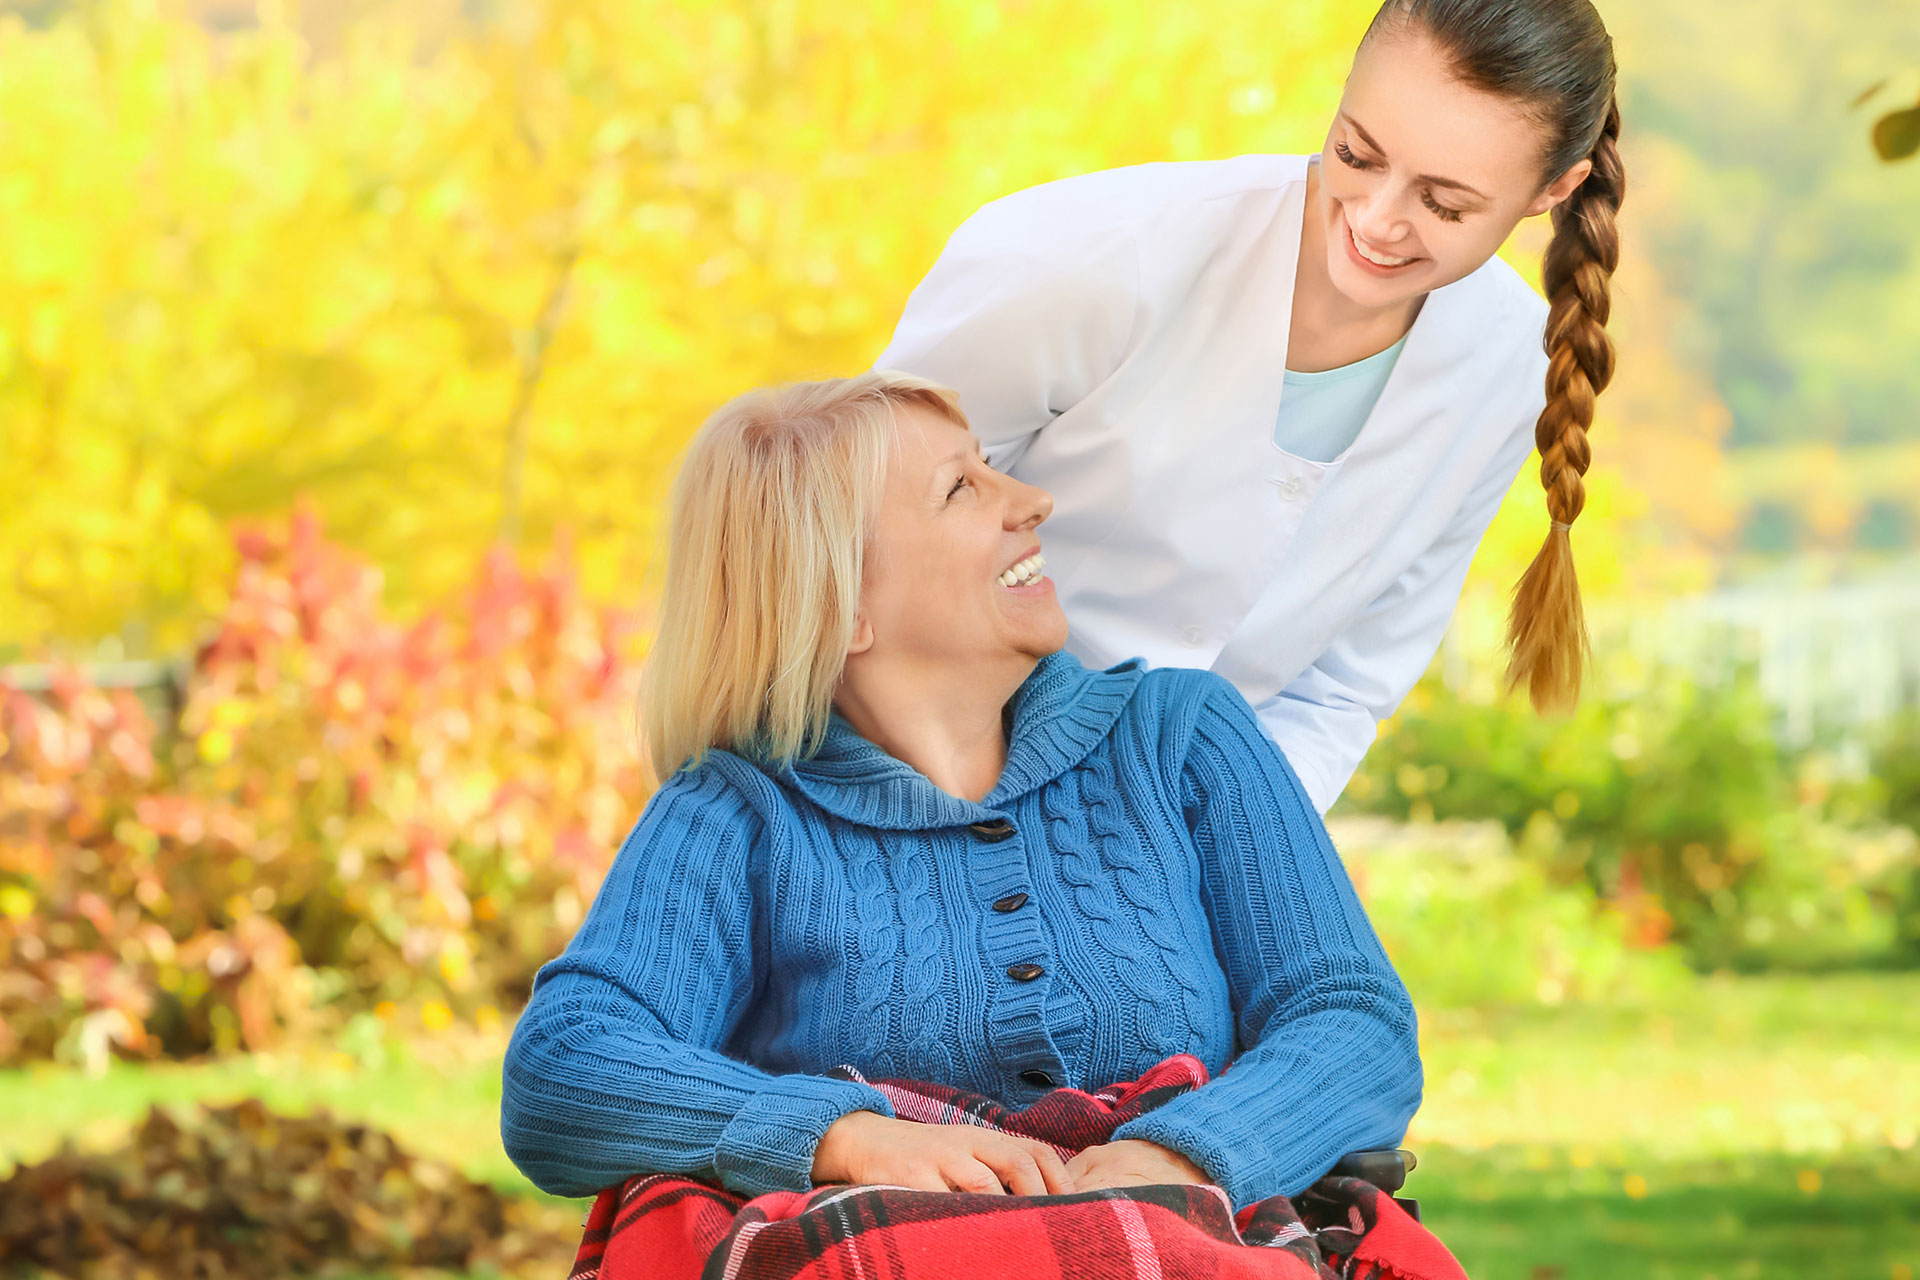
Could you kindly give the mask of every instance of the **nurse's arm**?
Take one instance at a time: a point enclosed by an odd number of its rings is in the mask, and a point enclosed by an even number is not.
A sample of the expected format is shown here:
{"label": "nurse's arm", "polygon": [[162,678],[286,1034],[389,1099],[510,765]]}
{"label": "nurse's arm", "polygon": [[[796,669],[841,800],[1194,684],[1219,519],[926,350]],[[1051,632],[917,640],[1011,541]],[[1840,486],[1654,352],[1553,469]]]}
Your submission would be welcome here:
{"label": "nurse's arm", "polygon": [[755,972],[749,859],[759,834],[757,819],[712,775],[676,774],[657,792],[619,853],[578,933],[562,956],[543,967],[508,1047],[503,1070],[502,1137],[507,1152],[528,1179],[550,1193],[580,1197],[644,1172],[685,1173],[719,1182],[744,1194],[808,1189],[816,1146],[832,1122],[857,1109],[893,1115],[885,1097],[871,1087],[821,1076],[769,1074],[718,1051],[765,976]]}
{"label": "nurse's arm", "polygon": [[1303,672],[1278,694],[1257,704],[1258,719],[1299,776],[1316,811],[1323,814],[1336,802],[1376,737],[1378,723],[1393,714],[1432,661],[1454,613],[1473,557],[1532,446],[1530,432],[1516,432],[1477,482],[1437,539]]}
{"label": "nurse's arm", "polygon": [[1119,367],[1141,314],[1139,249],[1131,233],[1121,228],[1090,228],[1068,223],[1035,192],[1023,192],[987,205],[955,231],[938,261],[912,293],[892,339],[874,368],[907,371],[953,388],[991,464],[1004,472],[1018,462],[1037,431],[1084,399]]}
{"label": "nurse's arm", "polygon": [[1199,857],[1202,896],[1232,998],[1240,1055],[1218,1078],[1117,1128],[1114,1139],[1145,1139],[1188,1157],[1227,1192],[1236,1209],[1275,1194],[1293,1195],[1311,1185],[1348,1151],[1396,1146],[1420,1101],[1422,1082],[1413,1005],[1368,922],[1351,882],[1297,779],[1263,733],[1243,698],[1224,680],[1206,675],[1207,695],[1180,769],[1184,809]]}

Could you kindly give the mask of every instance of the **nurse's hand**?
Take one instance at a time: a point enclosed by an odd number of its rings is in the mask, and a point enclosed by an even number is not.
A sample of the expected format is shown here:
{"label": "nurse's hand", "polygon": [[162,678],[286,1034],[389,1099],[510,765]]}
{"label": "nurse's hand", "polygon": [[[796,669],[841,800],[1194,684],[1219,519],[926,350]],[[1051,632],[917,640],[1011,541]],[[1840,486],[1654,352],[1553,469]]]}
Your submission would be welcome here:
{"label": "nurse's hand", "polygon": [[812,1171],[813,1183],[883,1184],[924,1190],[1026,1195],[1065,1194],[1077,1189],[1058,1154],[1045,1143],[966,1125],[936,1125],[893,1119],[868,1111],[854,1111],[833,1122],[816,1148]]}
{"label": "nurse's hand", "polygon": [[1145,1185],[1184,1184],[1204,1184],[1210,1181],[1205,1172],[1184,1155],[1145,1140],[1128,1139],[1086,1148],[1066,1163],[1066,1170],[1079,1190]]}

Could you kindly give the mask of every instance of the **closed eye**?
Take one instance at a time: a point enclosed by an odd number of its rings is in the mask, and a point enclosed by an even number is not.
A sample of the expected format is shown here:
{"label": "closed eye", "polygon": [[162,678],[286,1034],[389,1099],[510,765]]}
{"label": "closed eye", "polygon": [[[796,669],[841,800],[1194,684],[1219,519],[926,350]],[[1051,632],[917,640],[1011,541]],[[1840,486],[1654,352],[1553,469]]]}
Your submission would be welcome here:
{"label": "closed eye", "polygon": [[[1443,220],[1456,223],[1462,220],[1462,211],[1439,204],[1430,191],[1423,191],[1421,198],[1426,207]],[[1372,161],[1362,159],[1353,152],[1344,140],[1336,143],[1334,149],[1336,155],[1345,164],[1357,170],[1365,171],[1376,167]]]}
{"label": "closed eye", "polygon": [[947,495],[947,499],[950,500],[964,487],[970,482],[965,475],[961,475],[950,489]]}
{"label": "closed eye", "polygon": [[1452,222],[1459,222],[1462,218],[1462,211],[1440,205],[1433,197],[1431,192],[1422,192],[1422,201],[1431,211],[1444,220]]}
{"label": "closed eye", "polygon": [[1345,141],[1336,142],[1334,150],[1337,156],[1343,163],[1357,170],[1366,170],[1374,167],[1372,162],[1363,160],[1356,156]]}

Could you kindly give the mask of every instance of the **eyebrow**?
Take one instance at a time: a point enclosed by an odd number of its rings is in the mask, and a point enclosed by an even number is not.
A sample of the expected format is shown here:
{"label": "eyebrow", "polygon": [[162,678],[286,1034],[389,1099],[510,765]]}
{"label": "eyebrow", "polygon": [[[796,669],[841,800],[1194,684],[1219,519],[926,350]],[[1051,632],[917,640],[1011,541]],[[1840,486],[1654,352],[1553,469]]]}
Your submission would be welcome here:
{"label": "eyebrow", "polygon": [[[1465,192],[1483,201],[1491,202],[1487,196],[1465,183],[1433,175],[1420,175],[1419,180],[1431,185]],[[1385,150],[1361,125],[1345,112],[1341,112],[1340,117],[1354,130],[1370,149],[1378,153],[1384,158],[1386,154]]]}
{"label": "eyebrow", "polygon": [[957,462],[963,463],[969,460],[985,461],[984,449],[975,437],[973,451],[958,450],[936,461],[936,475],[943,468]]}

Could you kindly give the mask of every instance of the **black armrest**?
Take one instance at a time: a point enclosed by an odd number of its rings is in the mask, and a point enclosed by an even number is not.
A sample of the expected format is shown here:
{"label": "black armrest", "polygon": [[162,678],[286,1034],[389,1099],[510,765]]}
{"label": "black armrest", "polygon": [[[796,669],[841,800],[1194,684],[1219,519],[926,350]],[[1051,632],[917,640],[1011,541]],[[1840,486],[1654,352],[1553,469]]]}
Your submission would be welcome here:
{"label": "black armrest", "polygon": [[1404,1186],[1408,1173],[1417,1166],[1417,1160],[1413,1152],[1403,1149],[1377,1149],[1349,1153],[1341,1158],[1330,1171],[1333,1175],[1357,1177],[1390,1194],[1396,1192]]}

